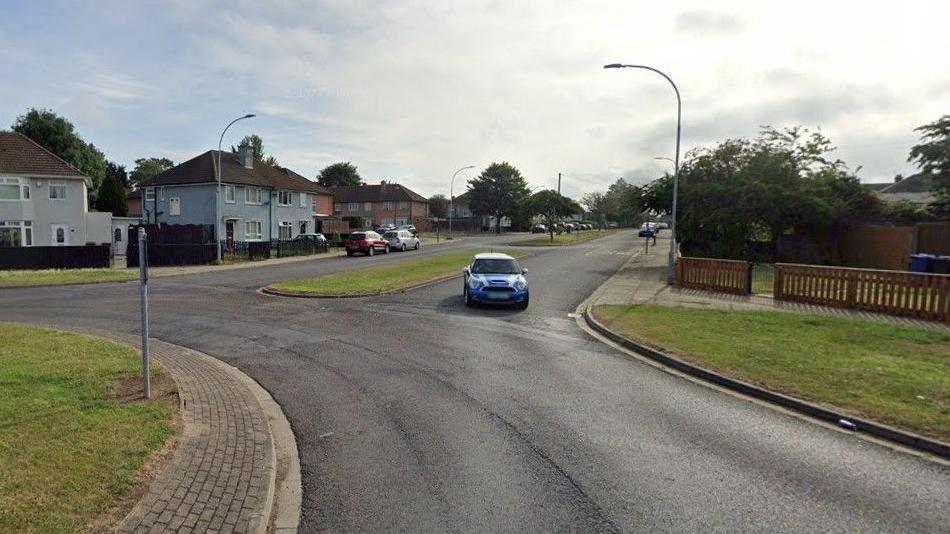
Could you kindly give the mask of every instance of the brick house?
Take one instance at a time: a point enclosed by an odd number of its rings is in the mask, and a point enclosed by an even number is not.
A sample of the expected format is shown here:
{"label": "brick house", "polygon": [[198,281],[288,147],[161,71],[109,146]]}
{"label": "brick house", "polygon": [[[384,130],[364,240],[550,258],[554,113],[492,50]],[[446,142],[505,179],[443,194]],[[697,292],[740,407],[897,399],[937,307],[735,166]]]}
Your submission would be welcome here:
{"label": "brick house", "polygon": [[334,197],[333,214],[338,217],[358,216],[363,218],[366,227],[392,224],[398,226],[411,223],[421,230],[429,227],[429,208],[427,199],[400,184],[383,182],[377,185],[347,186],[337,186],[328,188]]}

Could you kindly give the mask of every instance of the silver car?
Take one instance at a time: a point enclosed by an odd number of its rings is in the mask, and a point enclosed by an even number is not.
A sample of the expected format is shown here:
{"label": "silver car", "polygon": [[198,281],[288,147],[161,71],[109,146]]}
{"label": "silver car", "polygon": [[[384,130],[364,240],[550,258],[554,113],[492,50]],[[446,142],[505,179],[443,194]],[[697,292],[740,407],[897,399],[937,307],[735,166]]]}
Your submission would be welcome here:
{"label": "silver car", "polygon": [[421,241],[408,230],[397,230],[386,232],[383,236],[389,243],[391,250],[405,251],[409,249],[418,250],[421,246]]}

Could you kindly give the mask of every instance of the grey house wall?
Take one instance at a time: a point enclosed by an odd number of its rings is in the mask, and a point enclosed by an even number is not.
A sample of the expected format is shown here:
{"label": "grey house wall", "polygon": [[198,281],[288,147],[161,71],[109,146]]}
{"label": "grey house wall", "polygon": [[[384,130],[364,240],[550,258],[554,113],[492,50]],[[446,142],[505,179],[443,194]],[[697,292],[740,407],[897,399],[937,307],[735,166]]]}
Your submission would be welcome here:
{"label": "grey house wall", "polygon": [[[277,190],[262,188],[261,205],[245,203],[246,194],[245,189],[249,186],[235,185],[234,203],[225,202],[227,184],[221,184],[221,224],[216,225],[220,240],[225,238],[225,220],[234,219],[234,240],[245,241],[245,221],[261,221],[263,240],[277,239],[280,222],[290,222],[292,229],[292,236],[298,236],[302,222],[307,222],[307,233],[314,231],[313,212],[313,195],[293,190],[291,206],[281,206],[277,204],[278,197]],[[165,224],[215,224],[216,183],[204,184],[156,187],[155,201],[143,202],[143,208],[147,213],[147,220],[151,222],[155,221]],[[172,198],[179,198],[180,215],[174,216],[170,214],[169,204]],[[308,195],[304,207],[300,207],[300,194]],[[157,219],[152,215],[157,212]]]}
{"label": "grey house wall", "polygon": [[[32,238],[33,246],[52,246],[52,224],[63,224],[68,226],[67,245],[84,245],[86,241],[87,190],[84,179],[57,177],[52,178],[9,174],[0,174],[0,177],[5,177],[27,179],[30,189],[30,199],[17,201],[0,201],[0,221],[30,221],[32,225]],[[66,184],[66,199],[49,199],[49,185],[50,181]]]}

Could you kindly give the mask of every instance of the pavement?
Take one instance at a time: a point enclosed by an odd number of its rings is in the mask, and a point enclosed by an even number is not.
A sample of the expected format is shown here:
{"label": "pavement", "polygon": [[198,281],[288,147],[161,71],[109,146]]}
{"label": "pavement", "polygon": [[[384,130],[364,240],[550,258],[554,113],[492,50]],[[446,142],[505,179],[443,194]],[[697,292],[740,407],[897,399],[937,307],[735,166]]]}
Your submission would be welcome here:
{"label": "pavement", "polygon": [[897,325],[946,331],[950,333],[950,325],[938,322],[878,313],[778,300],[765,295],[737,295],[671,286],[666,283],[668,268],[669,232],[664,232],[655,245],[646,250],[640,241],[634,257],[598,290],[591,304],[650,304],[715,309],[794,312],[830,315],[850,319],[866,320]]}
{"label": "pavement", "polygon": [[[336,301],[272,297],[255,290],[274,281],[340,271],[464,249],[474,253],[512,241],[510,236],[481,236],[436,248],[372,258],[344,258],[154,279],[150,288],[153,337],[205,353],[240,369],[268,391],[290,421],[299,451],[303,493],[299,531],[499,531],[805,531],[940,532],[950,523],[950,470],[947,466],[885,447],[681,378],[637,361],[581,331],[573,316],[577,307],[626,263],[641,242],[628,232],[569,247],[538,250],[522,262],[530,271],[532,302],[527,311],[463,307],[459,279],[400,294]],[[134,334],[138,328],[136,284],[100,285],[0,290],[0,318]]]}

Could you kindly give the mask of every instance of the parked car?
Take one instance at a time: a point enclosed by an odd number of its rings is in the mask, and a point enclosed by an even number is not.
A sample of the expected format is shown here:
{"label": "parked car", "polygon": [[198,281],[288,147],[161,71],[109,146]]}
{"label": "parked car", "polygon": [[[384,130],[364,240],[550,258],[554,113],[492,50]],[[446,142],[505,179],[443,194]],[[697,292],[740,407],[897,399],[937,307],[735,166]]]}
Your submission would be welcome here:
{"label": "parked car", "polygon": [[390,246],[388,241],[384,239],[377,233],[373,231],[362,231],[358,232],[353,232],[349,234],[344,243],[347,255],[352,256],[358,252],[373,256],[377,252],[388,254],[390,250]]}
{"label": "parked car", "polygon": [[398,230],[404,230],[408,231],[414,236],[418,235],[418,231],[414,225],[408,224],[410,225],[402,225],[395,229]]}
{"label": "parked car", "polygon": [[403,229],[399,230],[386,232],[383,236],[384,239],[388,241],[391,250],[396,250],[405,251],[409,249],[418,250],[421,246],[420,240],[408,230]]}
{"label": "parked car", "polygon": [[385,225],[380,225],[375,228],[375,231],[378,233],[383,234],[387,232],[396,230],[397,229],[395,225],[391,224],[387,224]]}
{"label": "parked car", "polygon": [[544,225],[538,224],[540,225],[535,225],[531,230],[532,233],[547,233],[548,231],[547,227]]}
{"label": "parked car", "polygon": [[661,222],[657,223],[657,228],[660,229],[667,229],[669,228],[669,224],[665,222]]}
{"label": "parked car", "polygon": [[653,223],[643,223],[640,228],[638,232],[638,237],[645,237],[650,238],[655,237],[656,233],[656,229],[654,228]]}
{"label": "parked car", "polygon": [[474,256],[470,265],[463,269],[463,299],[466,306],[473,306],[477,304],[509,304],[525,310],[529,303],[529,289],[526,277],[528,270],[521,268],[516,260],[509,255],[497,253],[482,253]]}
{"label": "parked car", "polygon": [[328,241],[324,235],[320,233],[309,233],[305,234],[299,234],[292,239],[298,241],[311,241],[315,243],[322,244],[326,243]]}

